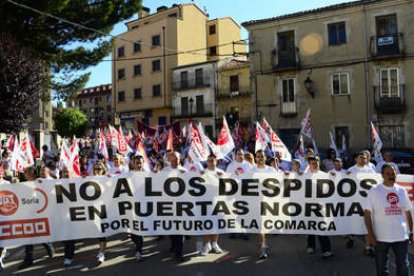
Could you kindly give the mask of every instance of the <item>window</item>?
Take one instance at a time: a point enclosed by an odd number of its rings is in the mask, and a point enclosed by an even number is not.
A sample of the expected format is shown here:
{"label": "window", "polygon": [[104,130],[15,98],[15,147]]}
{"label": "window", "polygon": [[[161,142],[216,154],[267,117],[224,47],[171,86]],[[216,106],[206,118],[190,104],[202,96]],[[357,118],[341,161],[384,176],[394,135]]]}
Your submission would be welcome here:
{"label": "window", "polygon": [[209,28],[209,34],[211,35],[216,34],[216,25],[210,25]]}
{"label": "window", "polygon": [[291,78],[293,79],[282,79],[282,88],[281,86],[282,92],[282,102],[284,103],[288,103],[295,102],[295,79]]}
{"label": "window", "polygon": [[400,148],[405,147],[405,137],[404,126],[402,125],[381,125],[383,126],[379,126],[379,135],[381,138],[384,147],[393,148]]}
{"label": "window", "polygon": [[181,112],[182,116],[187,116],[189,113],[189,107],[188,103],[189,105],[188,97],[182,97],[181,100]]}
{"label": "window", "polygon": [[201,115],[202,114],[204,113],[204,96],[202,95],[198,96],[196,96],[196,113]]}
{"label": "window", "polygon": [[329,45],[337,45],[346,44],[346,35],[345,22],[340,22],[336,23],[328,24],[328,31],[329,41]]}
{"label": "window", "polygon": [[118,69],[118,80],[124,80],[125,78],[125,69]]}
{"label": "window", "polygon": [[217,54],[217,47],[215,46],[213,46],[209,48],[210,54],[210,56],[216,56]]}
{"label": "window", "polygon": [[184,71],[180,72],[180,87],[181,89],[185,89],[188,88],[188,73],[187,71]]}
{"label": "window", "polygon": [[349,74],[347,73],[336,73],[331,75],[332,93],[332,95],[346,95],[350,94],[349,83]]}
{"label": "window", "polygon": [[107,122],[111,122],[111,115],[107,115]]}
{"label": "window", "polygon": [[79,100],[78,103],[78,105],[81,109],[82,107],[82,100]]}
{"label": "window", "polygon": [[106,99],[107,102],[111,102],[112,100],[112,96],[107,96]]}
{"label": "window", "polygon": [[134,47],[133,50],[134,48],[134,53],[142,51],[141,50],[141,42],[139,41],[134,43]]}
{"label": "window", "polygon": [[134,64],[134,76],[142,75],[141,74],[141,66],[140,64],[136,64],[135,66]]}
{"label": "window", "polygon": [[397,22],[397,18],[395,14],[393,15],[381,16],[376,18],[376,27],[377,35],[378,37],[391,36],[396,35],[398,32]]}
{"label": "window", "polygon": [[152,46],[155,47],[160,46],[160,35],[154,35],[156,36],[152,36]]}
{"label": "window", "polygon": [[112,110],[112,106],[111,105],[107,105],[107,109],[106,107],[107,112],[111,112]]}
{"label": "window", "polygon": [[125,92],[123,91],[119,91],[118,94],[118,102],[124,102],[125,100]]}
{"label": "window", "polygon": [[299,138],[300,129],[280,129],[279,132],[279,136],[280,138],[285,144],[289,149],[293,149],[296,145]]}
{"label": "window", "polygon": [[238,92],[239,90],[239,76],[237,75],[233,75],[231,76],[230,77],[230,92]]}
{"label": "window", "polygon": [[196,78],[195,83],[197,87],[202,86],[204,85],[203,74],[203,69],[201,68],[195,70],[195,76]]}
{"label": "window", "polygon": [[167,117],[165,116],[161,116],[159,117],[158,118],[158,125],[165,125],[167,122]]}
{"label": "window", "polygon": [[161,69],[161,64],[160,60],[155,60],[153,61],[152,62],[152,70],[153,72],[158,71],[162,70]]}
{"label": "window", "polygon": [[125,50],[124,46],[120,47],[118,49],[118,57],[124,57],[125,55]]}
{"label": "window", "polygon": [[161,95],[161,85],[154,85],[153,88],[153,97],[160,97]]}
{"label": "window", "polygon": [[380,96],[383,97],[400,97],[399,85],[398,72],[398,68],[387,68],[385,69],[381,69],[380,72]]}
{"label": "window", "polygon": [[345,149],[349,149],[349,128],[347,127],[335,127],[335,142],[337,146],[338,149],[344,149],[345,146]]}
{"label": "window", "polygon": [[95,97],[94,100],[95,105],[99,105],[98,104],[99,100],[98,102],[98,97]]}
{"label": "window", "polygon": [[134,99],[141,99],[142,97],[142,92],[141,88],[137,88],[135,89],[134,90]]}

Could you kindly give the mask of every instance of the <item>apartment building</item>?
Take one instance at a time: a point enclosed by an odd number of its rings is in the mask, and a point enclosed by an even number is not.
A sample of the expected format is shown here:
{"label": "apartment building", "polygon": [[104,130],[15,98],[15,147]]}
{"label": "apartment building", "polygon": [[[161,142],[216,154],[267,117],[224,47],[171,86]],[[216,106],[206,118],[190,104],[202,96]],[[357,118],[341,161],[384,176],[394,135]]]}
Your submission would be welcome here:
{"label": "apartment building", "polygon": [[79,108],[87,117],[90,127],[95,129],[100,127],[104,127],[108,125],[113,123],[114,116],[113,118],[112,84],[105,84],[107,85],[102,85],[86,88],[77,94],[76,99],[72,101],[70,106]]}
{"label": "apartment building", "polygon": [[[240,27],[233,21],[227,18],[214,20],[209,20],[207,14],[194,4],[183,4],[170,7],[162,6],[158,8],[156,12],[151,14],[149,9],[143,8],[139,14],[139,18],[127,23],[128,30],[119,36],[115,42],[113,67],[112,71],[113,77],[113,92],[114,110],[124,124],[128,127],[134,127],[137,120],[150,125],[163,125],[174,121],[173,108],[173,68],[190,64],[199,63],[233,54],[233,49],[242,50],[244,46],[240,44]],[[236,31],[236,36],[224,34],[229,31],[233,32]],[[231,44],[231,48],[225,47]]]}
{"label": "apartment building", "polygon": [[411,121],[414,116],[414,79],[409,77],[414,73],[414,29],[412,23],[413,0],[361,0],[272,18],[249,21],[242,24],[248,30],[249,35],[253,99],[256,117],[265,117],[279,133],[282,139],[291,147],[297,140],[301,121],[307,110],[311,108],[313,135],[320,148],[329,148],[329,130],[335,134],[337,144],[341,145],[342,136],[346,136],[346,142],[351,150],[357,150],[371,146],[370,122],[374,123],[386,148],[413,149],[414,139],[414,128]]}

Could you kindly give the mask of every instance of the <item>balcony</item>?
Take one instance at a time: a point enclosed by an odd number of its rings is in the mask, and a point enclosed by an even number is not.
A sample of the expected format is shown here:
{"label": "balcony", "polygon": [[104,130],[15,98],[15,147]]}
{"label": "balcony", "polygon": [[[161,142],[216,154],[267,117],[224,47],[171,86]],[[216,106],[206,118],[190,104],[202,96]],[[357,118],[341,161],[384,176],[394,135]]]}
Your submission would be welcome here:
{"label": "balcony", "polygon": [[300,68],[299,52],[299,48],[297,47],[291,47],[286,50],[280,50],[277,48],[272,51],[273,61],[272,65],[273,69],[274,72],[289,70],[296,70]]}
{"label": "balcony", "polygon": [[400,113],[404,112],[406,107],[405,100],[405,86],[406,85],[402,84],[394,87],[391,87],[390,91],[383,91],[380,86],[373,86],[375,101],[375,107],[378,112],[386,114],[393,114]]}
{"label": "balcony", "polygon": [[217,96],[217,100],[227,100],[241,98],[248,98],[252,96],[252,93],[249,88],[245,88],[247,89],[241,89],[238,91],[219,91],[219,92]]}
{"label": "balcony", "polygon": [[405,50],[403,37],[403,33],[399,33],[394,35],[380,36],[375,36],[371,37],[370,48],[372,58],[387,58],[405,56]]}
{"label": "balcony", "polygon": [[194,78],[190,78],[186,80],[174,80],[173,83],[173,90],[178,91],[183,90],[187,90],[191,89],[209,87],[210,85],[210,79],[209,77],[205,77],[201,79]]}
{"label": "balcony", "polygon": [[212,117],[214,108],[213,104],[204,104],[202,105],[196,106],[192,108],[188,108],[174,107],[173,112],[173,116],[175,119],[186,118],[193,117],[191,118],[204,117]]}

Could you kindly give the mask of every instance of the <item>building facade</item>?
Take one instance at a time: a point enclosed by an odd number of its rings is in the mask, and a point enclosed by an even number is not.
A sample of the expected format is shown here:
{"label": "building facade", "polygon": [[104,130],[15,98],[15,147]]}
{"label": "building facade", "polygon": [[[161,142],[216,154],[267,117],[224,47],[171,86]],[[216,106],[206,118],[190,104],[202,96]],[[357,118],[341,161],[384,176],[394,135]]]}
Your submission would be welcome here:
{"label": "building facade", "polygon": [[411,120],[414,115],[414,79],[408,77],[414,73],[414,29],[411,24],[414,0],[362,0],[273,18],[246,22],[242,24],[249,32],[250,53],[253,96],[256,118],[264,116],[278,131],[282,139],[291,147],[297,141],[301,121],[309,107],[312,117],[313,135],[319,147],[329,148],[329,131],[335,134],[337,144],[340,146],[342,137],[346,137],[348,149],[357,150],[371,146],[370,122],[374,123],[386,148],[413,148],[414,140],[414,131]]}
{"label": "building facade", "polygon": [[[217,23],[208,20],[208,16],[194,4],[173,5],[169,8],[162,6],[157,9],[156,13],[150,13],[149,9],[144,8],[140,13],[138,19],[127,23],[128,30],[119,36],[116,41],[113,55],[115,59],[112,70],[113,78],[113,92],[114,110],[124,124],[133,128],[138,120],[150,125],[163,125],[169,123],[174,119],[173,110],[173,78],[172,69],[184,65],[205,62],[211,59],[219,58],[223,55],[231,51],[227,48],[222,48],[221,45],[232,45],[235,40],[240,40],[240,27],[231,20],[217,20]],[[237,39],[230,35],[216,35],[221,30],[235,30],[227,25],[236,25]],[[209,40],[209,36],[216,36],[217,39]],[[212,27],[217,26],[215,34]],[[212,50],[215,46],[217,51]]]}
{"label": "building facade", "polygon": [[109,84],[86,88],[81,91],[72,102],[71,106],[80,109],[87,117],[88,122],[91,128],[95,129],[100,127],[104,127],[109,124],[113,124],[113,113],[112,86],[113,85]]}

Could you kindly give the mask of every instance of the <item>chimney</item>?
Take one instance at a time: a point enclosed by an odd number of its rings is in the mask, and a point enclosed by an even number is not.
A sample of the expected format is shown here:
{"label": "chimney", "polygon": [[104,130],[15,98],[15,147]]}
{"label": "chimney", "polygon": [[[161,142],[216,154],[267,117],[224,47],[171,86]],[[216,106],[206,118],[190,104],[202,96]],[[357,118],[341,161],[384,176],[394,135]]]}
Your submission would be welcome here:
{"label": "chimney", "polygon": [[160,12],[164,11],[168,9],[169,8],[165,6],[161,6],[157,8],[157,13]]}
{"label": "chimney", "polygon": [[150,13],[150,8],[146,7],[142,7],[138,12],[138,17],[141,18],[148,16]]}

